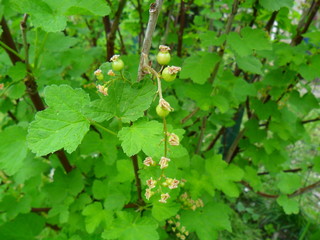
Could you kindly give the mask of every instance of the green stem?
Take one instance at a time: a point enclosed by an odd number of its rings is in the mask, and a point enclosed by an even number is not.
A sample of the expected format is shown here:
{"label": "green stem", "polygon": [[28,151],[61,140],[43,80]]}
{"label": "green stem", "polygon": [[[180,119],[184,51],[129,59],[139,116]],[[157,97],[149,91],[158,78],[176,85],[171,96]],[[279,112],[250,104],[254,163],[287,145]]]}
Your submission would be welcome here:
{"label": "green stem", "polygon": [[0,46],[4,48],[5,49],[6,49],[14,54],[18,57],[23,60],[24,59],[22,55],[21,55],[17,52],[4,43],[5,42],[0,41]]}
{"label": "green stem", "polygon": [[117,136],[117,133],[112,131],[113,130],[110,130],[99,124],[95,122],[91,122],[92,125],[102,129],[103,130],[113,135]]}
{"label": "green stem", "polygon": [[168,139],[167,132],[167,125],[165,117],[163,118],[163,122],[164,138],[164,157],[167,157],[167,153],[168,149],[167,144],[167,137]]}

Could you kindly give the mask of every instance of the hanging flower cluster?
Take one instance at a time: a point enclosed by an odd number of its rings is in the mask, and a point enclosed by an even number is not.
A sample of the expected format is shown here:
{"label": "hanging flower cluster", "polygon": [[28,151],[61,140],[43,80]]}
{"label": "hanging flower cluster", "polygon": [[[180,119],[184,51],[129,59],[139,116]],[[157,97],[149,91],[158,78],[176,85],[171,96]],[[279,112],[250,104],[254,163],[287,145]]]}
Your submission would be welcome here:
{"label": "hanging flower cluster", "polygon": [[189,231],[186,230],[186,227],[181,225],[180,219],[180,215],[176,215],[176,216],[171,218],[171,219],[167,221],[169,229],[171,228],[171,231],[175,234],[177,238],[183,240],[187,239],[188,235],[189,235]]}
{"label": "hanging flower cluster", "polygon": [[[170,195],[167,191],[178,188],[179,186],[180,181],[174,178],[169,178],[165,176],[163,172],[162,172],[161,176],[156,180],[151,177],[151,178],[146,181],[146,184],[148,187],[145,192],[145,196],[148,201],[155,193],[160,193],[160,197],[159,202],[163,203],[167,203],[167,201],[170,197]],[[159,166],[161,170],[163,170],[169,166],[170,159],[166,157],[161,157],[161,158],[158,164],[150,157],[146,157],[144,161],[143,162],[144,165],[148,167],[155,166]]]}

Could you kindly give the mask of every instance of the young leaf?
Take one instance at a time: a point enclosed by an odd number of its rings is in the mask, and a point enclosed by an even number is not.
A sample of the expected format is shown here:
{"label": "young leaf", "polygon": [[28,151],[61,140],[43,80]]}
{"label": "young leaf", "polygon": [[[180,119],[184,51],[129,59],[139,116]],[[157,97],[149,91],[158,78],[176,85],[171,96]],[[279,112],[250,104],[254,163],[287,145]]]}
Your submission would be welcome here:
{"label": "young leaf", "polygon": [[217,54],[213,53],[206,53],[202,55],[204,56],[197,55],[195,54],[189,57],[184,61],[180,75],[180,78],[185,79],[191,78],[192,79],[194,83],[203,84],[207,81],[211,74],[215,66],[215,65],[220,59]]}
{"label": "young leaf", "polygon": [[27,133],[26,130],[21,127],[15,126],[6,128],[3,132],[0,133],[0,168],[5,171],[9,175],[13,175],[19,171],[22,168],[24,159],[26,158],[28,151],[26,141],[26,137]]}
{"label": "young leaf", "polygon": [[111,240],[115,239],[124,240],[158,240],[159,236],[156,230],[158,226],[156,222],[152,218],[148,217],[143,217],[136,220],[134,219],[134,215],[128,212],[121,211],[117,213],[117,219],[115,219],[111,227],[109,227],[103,232],[102,236],[104,239]]}
{"label": "young leaf", "polygon": [[129,156],[136,154],[142,150],[144,151],[146,155],[153,155],[153,150],[152,145],[154,148],[159,145],[163,136],[162,129],[163,128],[162,124],[156,121],[152,121],[148,122],[144,120],[140,120],[142,121],[135,122],[132,126],[128,127],[124,127],[118,134],[119,139],[122,141],[121,145],[125,153]]}
{"label": "young leaf", "polygon": [[226,205],[222,203],[209,203],[203,208],[199,208],[195,211],[186,210],[181,213],[181,225],[186,227],[187,231],[191,232],[195,231],[197,234],[200,240],[212,240],[217,239],[218,235],[218,230],[226,230],[231,232],[231,224],[229,218],[229,214],[231,213],[231,209]]}
{"label": "young leaf", "polygon": [[285,195],[281,195],[281,196],[277,198],[277,203],[281,206],[282,206],[286,214],[298,214],[299,212],[299,202],[291,198],[287,198],[289,197]]}
{"label": "young leaf", "polygon": [[83,215],[86,216],[85,225],[86,223],[86,229],[89,234],[93,233],[96,228],[102,223],[105,227],[111,224],[113,218],[113,214],[112,211],[104,210],[102,207],[100,202],[95,202],[91,204],[87,206],[86,206],[82,212]]}
{"label": "young leaf", "polygon": [[233,182],[239,181],[243,178],[244,174],[243,170],[237,166],[233,164],[229,164],[229,165],[224,161],[222,160],[221,155],[216,155],[211,159],[207,159],[206,164],[205,162],[206,171],[210,174],[212,183],[213,183],[214,187],[222,191],[227,195],[231,197],[238,197],[240,193],[238,188],[236,184]]}

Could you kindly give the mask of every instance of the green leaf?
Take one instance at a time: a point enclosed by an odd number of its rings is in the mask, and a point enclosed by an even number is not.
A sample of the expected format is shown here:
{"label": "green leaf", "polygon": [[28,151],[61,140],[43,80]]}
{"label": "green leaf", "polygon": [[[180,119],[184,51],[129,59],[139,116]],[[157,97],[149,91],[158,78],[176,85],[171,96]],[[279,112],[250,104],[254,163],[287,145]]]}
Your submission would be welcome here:
{"label": "green leaf", "polygon": [[111,224],[111,223],[113,219],[113,215],[112,211],[106,210],[103,209],[100,202],[95,202],[85,207],[82,212],[83,215],[86,216],[85,222],[86,226],[86,229],[89,234],[92,234],[95,230],[100,224],[103,224],[104,228]]}
{"label": "green leaf", "polygon": [[50,201],[54,203],[58,203],[64,200],[67,196],[72,195],[70,196],[75,196],[79,193],[80,193],[84,186],[83,179],[81,174],[79,170],[75,169],[67,175],[59,168],[55,170],[54,177],[54,181],[51,183],[45,186],[44,189],[47,193],[49,196]]}
{"label": "green leaf", "polygon": [[159,240],[159,236],[156,230],[158,226],[156,222],[152,218],[148,217],[143,217],[136,220],[133,214],[126,212],[122,211],[117,213],[117,217],[114,221],[111,227],[109,227],[103,232],[102,237],[108,240],[116,239],[123,240]]}
{"label": "green leaf", "polygon": [[11,7],[15,10],[21,13],[26,13],[30,14],[32,22],[35,27],[40,27],[44,30],[48,32],[55,32],[63,30],[66,26],[67,18],[60,13],[57,9],[52,9],[50,5],[46,2],[41,0],[11,0]]}
{"label": "green leaf", "polygon": [[11,195],[8,195],[4,196],[0,203],[0,211],[4,212],[6,216],[6,218],[10,220],[14,218],[19,214],[22,213],[26,213],[30,212],[31,208],[31,203],[32,199],[27,195],[18,199],[15,197]]}
{"label": "green leaf", "polygon": [[313,81],[315,79],[320,77],[320,67],[319,69],[320,61],[320,55],[315,55],[311,57],[307,64],[304,64],[299,67],[299,72],[302,76],[304,78],[309,81]]}
{"label": "green leaf", "polygon": [[162,124],[156,121],[150,121],[148,122],[144,120],[139,120],[141,121],[135,122],[131,127],[125,127],[121,129],[118,134],[119,139],[122,141],[121,145],[125,153],[129,156],[131,156],[138,153],[142,150],[147,156],[153,155],[153,148],[156,148],[160,143],[163,137],[162,128],[163,128]]}
{"label": "green leaf", "polygon": [[90,115],[93,120],[100,122],[111,119],[113,116],[119,119],[123,122],[127,123],[131,121],[135,121],[144,115],[144,111],[149,108],[154,96],[156,91],[154,86],[150,81],[137,83],[132,85],[119,80],[109,87],[109,96],[104,97],[100,100],[94,101],[91,105],[91,111]]}
{"label": "green leaf", "polygon": [[23,128],[18,126],[12,126],[7,128],[2,132],[0,132],[0,168],[5,171],[9,175],[13,175],[19,171],[23,167],[24,161],[27,155],[28,150],[26,140],[27,131]]}
{"label": "green leaf", "polygon": [[263,8],[264,8],[270,11],[277,11],[281,9],[279,8],[286,7],[290,9],[292,8],[294,1],[292,0],[259,0],[259,2]]}
{"label": "green leaf", "polygon": [[15,82],[23,80],[26,74],[26,68],[25,64],[21,62],[18,62],[8,70],[8,74],[12,79]]}
{"label": "green leaf", "polygon": [[233,164],[229,164],[229,165],[224,161],[222,159],[221,155],[216,155],[212,158],[206,160],[205,164],[206,172],[210,174],[211,180],[215,188],[222,191],[227,195],[231,197],[238,197],[240,193],[240,192],[237,186],[234,182],[240,181],[243,177],[244,175],[244,171],[240,168],[237,166]]}
{"label": "green leaf", "polygon": [[299,212],[299,202],[291,198],[287,198],[289,197],[285,195],[281,195],[281,196],[277,198],[277,203],[281,206],[282,206],[286,214],[298,214]]}
{"label": "green leaf", "polygon": [[225,113],[229,108],[229,103],[228,98],[227,100],[224,96],[220,95],[214,95],[216,96],[212,96],[211,101],[212,99],[213,106],[215,106],[219,109],[221,113]]}
{"label": "green leaf", "polygon": [[176,215],[180,208],[180,205],[176,203],[169,203],[165,204],[157,202],[153,205],[152,210],[152,215],[156,220],[161,221],[168,219],[173,216]]}
{"label": "green leaf", "polygon": [[262,69],[262,65],[260,61],[256,57],[252,56],[248,56],[244,57],[236,57],[236,61],[239,66],[242,70],[247,71],[251,73],[262,74],[261,67]]}
{"label": "green leaf", "polygon": [[91,1],[83,0],[77,0],[75,4],[69,8],[65,14],[68,15],[90,15],[101,16],[105,16],[110,14],[111,10],[107,2],[103,0],[89,0]]}
{"label": "green leaf", "polygon": [[192,79],[194,83],[203,84],[207,81],[211,74],[215,66],[218,62],[220,59],[218,55],[214,53],[206,53],[201,56],[195,54],[189,57],[184,61],[180,75],[180,78],[184,79],[188,79],[188,78]]}
{"label": "green leaf", "polygon": [[278,181],[277,186],[283,194],[290,194],[294,192],[296,190],[300,188],[302,184],[302,180],[301,176],[298,175],[293,173],[282,173],[278,174]]}
{"label": "green leaf", "polygon": [[63,148],[69,153],[73,152],[81,142],[84,136],[89,131],[90,124],[84,113],[83,113],[90,101],[89,96],[81,89],[73,89],[67,85],[56,86],[56,85],[45,87],[45,100],[49,107],[45,110],[37,113],[34,121],[30,124],[27,139],[29,148],[38,156],[42,156],[56,151]]}
{"label": "green leaf", "polygon": [[1,225],[0,228],[0,235],[2,239],[9,240],[35,240],[37,235],[44,229],[45,225],[45,219],[42,217],[34,213],[28,213],[30,214],[26,214],[20,215],[12,221],[11,222],[7,222]]}
{"label": "green leaf", "polygon": [[181,225],[186,227],[187,231],[191,232],[195,231],[200,240],[212,240],[217,239],[219,230],[226,230],[231,232],[231,223],[229,217],[231,210],[228,206],[222,203],[214,202],[206,204],[204,208],[199,208],[195,211],[186,210],[181,213]]}
{"label": "green leaf", "polygon": [[234,32],[230,33],[228,36],[228,45],[230,45],[234,52],[240,56],[241,57],[247,56],[251,54],[252,54],[253,50],[271,50],[271,45],[264,31],[260,29],[253,29],[248,27],[244,27],[241,31],[240,35]]}

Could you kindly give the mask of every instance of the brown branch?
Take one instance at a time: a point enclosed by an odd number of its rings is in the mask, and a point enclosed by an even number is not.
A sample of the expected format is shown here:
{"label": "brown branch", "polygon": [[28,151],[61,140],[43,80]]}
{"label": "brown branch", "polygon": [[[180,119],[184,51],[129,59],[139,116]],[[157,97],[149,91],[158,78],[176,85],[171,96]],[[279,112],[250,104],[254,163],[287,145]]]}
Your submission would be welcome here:
{"label": "brown branch", "polygon": [[229,149],[228,153],[227,153],[225,161],[229,164],[235,155],[234,153],[236,152],[238,145],[240,141],[244,135],[245,129],[244,129],[240,131],[232,144]]}
{"label": "brown branch", "polygon": [[249,25],[251,28],[254,24],[258,14],[258,9],[259,1],[257,0],[253,3],[253,15],[252,13],[253,17],[251,21],[250,21]]}
{"label": "brown branch", "polygon": [[[28,63],[28,47],[26,35],[26,22],[28,17],[29,16],[25,14],[23,19],[20,25],[22,33],[23,40],[25,52],[26,56],[24,61],[19,57],[7,49],[5,49],[11,60],[14,65],[18,62],[22,62],[26,63],[27,75],[24,82],[25,83],[27,92],[34,106],[37,111],[41,111],[45,109],[44,104],[38,92],[36,82],[31,72],[31,69]],[[1,25],[3,32],[1,36],[1,41],[5,43],[9,47],[15,51],[18,52],[9,29],[6,22],[5,18],[2,18]],[[64,152],[61,150],[56,153],[66,172],[70,172],[72,168],[68,161],[68,160]]]}
{"label": "brown branch", "polygon": [[42,212],[48,213],[51,209],[52,208],[31,208],[31,212],[37,213]]}
{"label": "brown branch", "polygon": [[7,113],[10,118],[16,123],[18,123],[19,122],[16,116],[10,111],[7,112]]}
{"label": "brown branch", "polygon": [[138,205],[143,205],[145,204],[143,199],[142,196],[142,191],[141,182],[138,171],[139,171],[138,160],[137,155],[133,155],[131,158],[132,160],[134,171],[135,178],[136,182],[136,185],[138,197]]}
{"label": "brown branch", "polygon": [[[224,34],[227,35],[230,33],[232,25],[234,18],[237,13],[239,4],[239,0],[234,0],[231,13],[228,18]],[[227,41],[225,40],[219,50],[218,54],[221,59],[217,62],[212,73],[210,77],[210,83],[214,83],[213,82],[215,79],[219,69],[220,65],[222,61],[222,58],[224,54]]]}
{"label": "brown branch", "polygon": [[183,36],[185,25],[185,19],[186,11],[185,2],[183,1],[181,1],[180,6],[180,14],[179,12],[180,20],[180,24],[178,34],[177,52],[177,56],[182,57],[182,50]]}
{"label": "brown branch", "polygon": [[212,149],[215,145],[219,138],[221,137],[225,130],[225,127],[221,127],[214,139],[213,139],[205,151],[208,151]]}
{"label": "brown branch", "polygon": [[[6,18],[2,17],[1,22],[1,26],[3,31],[1,37],[0,36],[1,41],[5,43],[8,47],[16,52],[18,52],[18,51],[14,42],[11,34],[5,19]],[[12,52],[5,48],[4,50],[6,51],[12,63],[14,64],[17,62],[23,62],[23,60],[18,56]]]}
{"label": "brown branch", "polygon": [[195,154],[199,154],[203,140],[206,127],[207,120],[207,116],[204,116],[202,119],[202,121],[200,133],[196,149]]}
{"label": "brown branch", "polygon": [[[295,191],[294,193],[286,195],[290,198],[297,196],[312,190],[315,188],[320,187],[320,181],[318,181],[305,187],[303,187]],[[271,194],[259,191],[258,191],[254,193],[256,193],[261,196],[263,197],[270,198],[277,198],[281,195],[275,194]],[[249,185],[250,184],[244,181],[241,181],[240,183],[251,190],[252,191],[254,191],[254,189]]]}
{"label": "brown branch", "polygon": [[[281,172],[289,173],[293,173],[298,172],[304,170],[303,168],[296,168],[294,169],[290,169],[284,170]],[[262,176],[263,175],[267,175],[271,172],[261,172],[256,175]],[[313,166],[311,165],[306,168],[310,169],[314,167]]]}
{"label": "brown branch", "polygon": [[275,20],[278,13],[278,11],[274,11],[272,14],[265,27],[265,29],[270,35],[271,30]]}
{"label": "brown branch", "polygon": [[148,56],[151,46],[153,33],[154,33],[158,18],[161,8],[162,8],[163,0],[156,0],[156,2],[151,4],[149,10],[149,18],[147,27],[144,40],[143,43],[140,58],[140,60],[138,72],[138,81],[141,81],[144,75],[143,68],[144,70],[145,60],[145,56]]}
{"label": "brown branch", "polygon": [[46,223],[45,226],[50,228],[56,231],[60,231],[62,229],[56,225],[51,225],[53,224]]}
{"label": "brown branch", "polygon": [[118,27],[118,32],[120,41],[120,45],[121,45],[120,51],[122,55],[126,55],[127,53],[125,45],[123,39],[122,35],[119,28]]}
{"label": "brown branch", "polygon": [[180,121],[182,125],[183,124],[186,122],[197,113],[200,109],[201,108],[196,107],[198,108],[196,108],[188,115]]}
{"label": "brown branch", "polygon": [[320,121],[320,117],[318,117],[313,119],[303,120],[300,122],[303,124],[305,124],[313,122]]}
{"label": "brown branch", "polygon": [[142,8],[140,0],[137,0],[137,9],[139,16],[139,20],[140,30],[138,38],[139,44],[139,49],[141,48],[143,39],[144,37],[144,28],[143,23],[142,12]]}
{"label": "brown branch", "polygon": [[[116,36],[116,33],[120,23],[121,14],[122,14],[124,8],[127,1],[128,0],[120,0],[117,11],[116,12],[114,18],[114,20],[111,26],[110,31],[106,32],[107,38],[107,60],[111,60],[110,59],[114,54],[114,48]],[[107,28],[108,26],[107,24],[107,26],[104,27]],[[105,19],[104,17],[104,21],[105,23]],[[108,24],[108,22],[106,23]]]}
{"label": "brown branch", "polygon": [[300,44],[303,39],[302,35],[307,32],[308,29],[313,20],[317,13],[319,9],[320,5],[320,0],[313,0],[311,5],[309,9],[305,12],[307,14],[304,14],[298,24],[297,28],[297,32],[295,36],[293,38],[291,42],[291,46],[295,46],[299,44]]}

